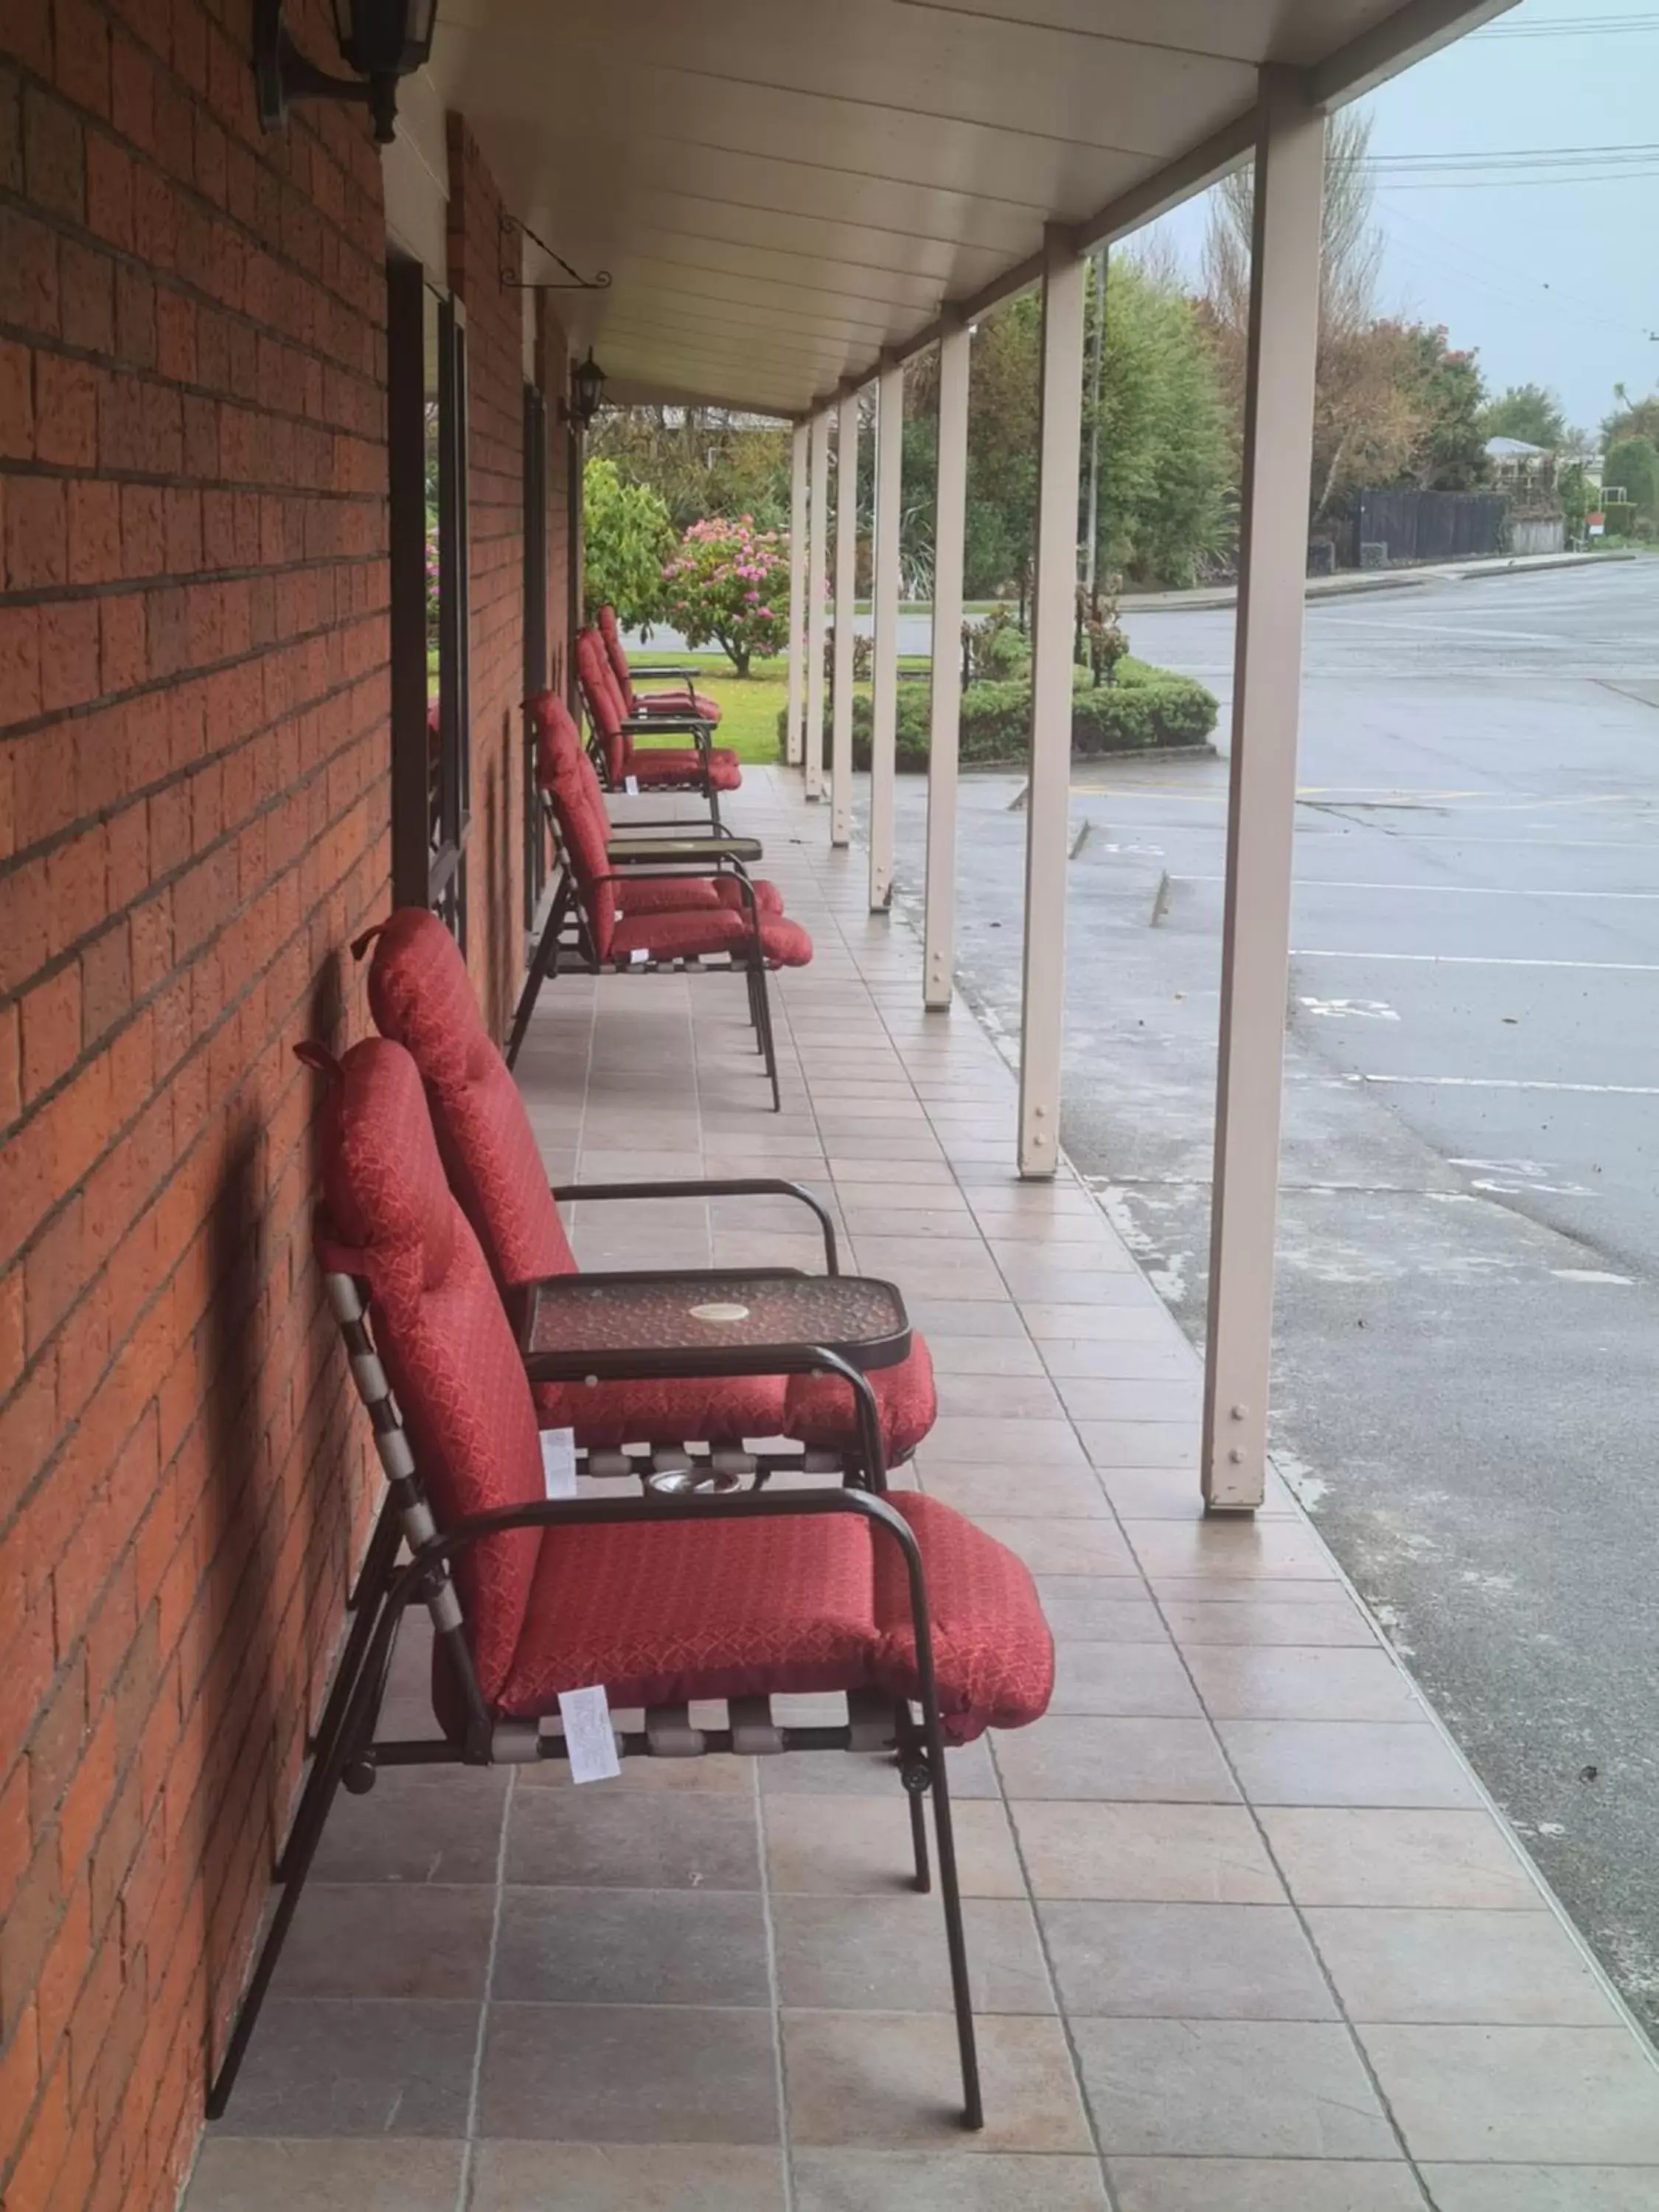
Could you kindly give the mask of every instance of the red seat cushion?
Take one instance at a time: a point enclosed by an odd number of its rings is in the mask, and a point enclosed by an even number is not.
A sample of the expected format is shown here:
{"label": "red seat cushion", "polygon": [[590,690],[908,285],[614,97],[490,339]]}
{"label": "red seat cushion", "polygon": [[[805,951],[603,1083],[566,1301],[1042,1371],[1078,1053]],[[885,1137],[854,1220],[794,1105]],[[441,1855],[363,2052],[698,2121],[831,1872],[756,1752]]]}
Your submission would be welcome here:
{"label": "red seat cushion", "polygon": [[[626,917],[617,922],[611,933],[608,957],[623,962],[635,951],[644,951],[655,959],[710,957],[724,953],[742,954],[752,942],[752,924],[746,915],[725,910]],[[762,917],[759,922],[763,955],[769,967],[794,967],[808,965],[812,957],[811,939],[802,927],[781,916]]]}
{"label": "red seat cushion", "polygon": [[[878,1688],[902,1698],[919,1695],[907,1577],[896,1542],[862,1517],[848,1513],[781,1519],[579,1528],[550,1533],[543,1546],[522,1638],[502,1697],[503,1711],[526,1719],[555,1711],[559,1690],[603,1684],[615,1706],[682,1703],[701,1698]],[[897,1493],[889,1500],[915,1532],[927,1579],[941,1710],[948,1740],[966,1743],[991,1725],[1017,1727],[1041,1717],[1053,1688],[1053,1644],[1030,1575],[1014,1556],[938,1500]]]}
{"label": "red seat cushion", "polygon": [[696,717],[717,726],[721,718],[720,705],[709,696],[696,690],[681,690],[641,695],[635,690],[632,695],[633,710],[637,714],[659,714],[672,718]]}
{"label": "red seat cushion", "polygon": [[[911,1352],[902,1364],[869,1374],[880,1419],[884,1457],[889,1467],[904,1463],[926,1437],[937,1417],[938,1398],[930,1355],[923,1338],[913,1334]],[[835,1375],[799,1375],[790,1377],[783,1433],[814,1449],[844,1449],[858,1432],[851,1387]]]}
{"label": "red seat cushion", "polygon": [[[623,916],[668,912],[722,909],[740,913],[745,910],[745,902],[738,878],[729,875],[710,878],[690,876],[663,877],[636,882],[625,878],[610,887]],[[781,915],[784,910],[781,895],[770,881],[754,878],[750,884],[762,915]]]}
{"label": "red seat cushion", "polygon": [[536,1385],[533,1393],[541,1426],[573,1428],[578,1443],[590,1449],[617,1449],[631,1444],[681,1446],[690,1440],[738,1447],[747,1440],[776,1437],[785,1434],[786,1382],[781,1376],[744,1376]]}
{"label": "red seat cushion", "polygon": [[[702,759],[695,748],[629,745],[623,775],[633,777],[642,788],[702,789],[703,769]],[[712,747],[708,760],[708,781],[714,789],[725,791],[740,788],[742,778],[737,756],[726,748]]]}

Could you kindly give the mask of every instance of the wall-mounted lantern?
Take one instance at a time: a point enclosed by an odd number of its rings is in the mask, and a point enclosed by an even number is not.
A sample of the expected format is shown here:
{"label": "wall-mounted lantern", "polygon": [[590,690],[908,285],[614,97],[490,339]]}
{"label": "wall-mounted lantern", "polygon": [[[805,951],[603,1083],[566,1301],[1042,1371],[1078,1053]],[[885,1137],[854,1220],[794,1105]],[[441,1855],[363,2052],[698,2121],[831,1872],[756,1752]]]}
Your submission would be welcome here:
{"label": "wall-mounted lantern", "polygon": [[341,58],[358,75],[351,79],[330,76],[301,55],[289,40],[283,21],[283,0],[254,0],[253,58],[258,118],[263,130],[274,132],[285,127],[289,101],[298,99],[335,99],[367,102],[374,117],[375,141],[386,144],[394,137],[397,80],[420,70],[430,55],[438,0],[332,0]]}

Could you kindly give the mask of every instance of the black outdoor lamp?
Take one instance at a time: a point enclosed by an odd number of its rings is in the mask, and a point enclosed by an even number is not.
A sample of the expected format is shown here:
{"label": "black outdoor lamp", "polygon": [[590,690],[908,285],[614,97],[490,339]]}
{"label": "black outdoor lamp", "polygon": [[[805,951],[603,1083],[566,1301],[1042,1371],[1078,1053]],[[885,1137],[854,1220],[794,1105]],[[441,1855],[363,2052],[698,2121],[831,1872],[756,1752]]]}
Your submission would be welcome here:
{"label": "black outdoor lamp", "polygon": [[591,345],[586,357],[572,372],[572,412],[585,431],[590,426],[603,400],[605,379],[604,373],[595,362]]}
{"label": "black outdoor lamp", "polygon": [[342,59],[358,75],[354,78],[335,77],[317,68],[295,48],[283,24],[283,0],[255,0],[253,49],[258,112],[262,128],[270,132],[285,127],[288,101],[306,97],[367,101],[374,118],[375,141],[387,144],[394,137],[397,80],[422,68],[430,55],[438,0],[332,0]]}

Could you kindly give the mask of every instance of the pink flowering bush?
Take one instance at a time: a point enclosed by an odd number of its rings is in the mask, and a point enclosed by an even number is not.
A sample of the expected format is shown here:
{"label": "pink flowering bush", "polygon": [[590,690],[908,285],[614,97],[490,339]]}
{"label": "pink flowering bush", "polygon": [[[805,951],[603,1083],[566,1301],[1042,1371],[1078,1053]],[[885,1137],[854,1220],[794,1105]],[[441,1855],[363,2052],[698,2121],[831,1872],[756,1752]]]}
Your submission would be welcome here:
{"label": "pink flowering bush", "polygon": [[735,520],[711,519],[691,525],[663,572],[663,617],[694,647],[714,641],[727,656],[741,678],[748,675],[752,657],[773,657],[787,646],[789,584],[787,539],[779,532],[757,532],[750,515]]}

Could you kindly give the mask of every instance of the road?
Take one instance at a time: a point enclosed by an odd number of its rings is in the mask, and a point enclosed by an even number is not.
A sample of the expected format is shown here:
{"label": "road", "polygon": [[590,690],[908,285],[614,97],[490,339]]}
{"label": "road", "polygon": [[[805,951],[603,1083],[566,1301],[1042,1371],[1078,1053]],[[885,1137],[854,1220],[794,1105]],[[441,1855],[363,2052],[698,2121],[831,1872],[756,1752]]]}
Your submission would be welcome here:
{"label": "road", "polygon": [[[1308,611],[1276,1328],[1274,1448],[1347,1571],[1381,1617],[1650,2033],[1659,2025],[1659,562],[1314,603]],[[1174,759],[1080,770],[1073,785],[1064,1134],[1193,1337],[1203,1334],[1226,763]],[[1017,1024],[1024,821],[1015,779],[964,781],[961,968],[965,987],[994,1019]],[[1231,612],[1132,615],[1133,650],[1228,689]],[[922,788],[902,779],[900,901],[920,887]]]}

